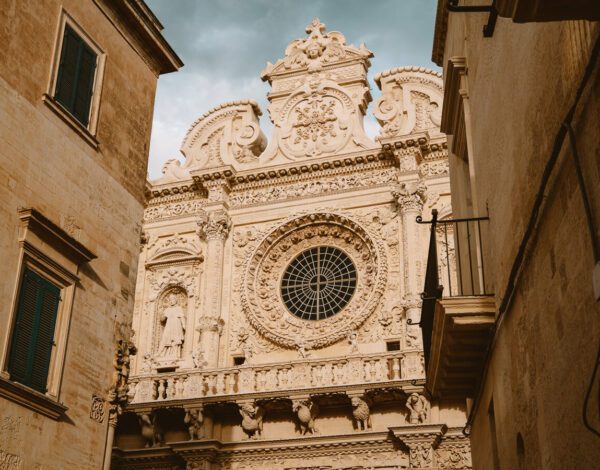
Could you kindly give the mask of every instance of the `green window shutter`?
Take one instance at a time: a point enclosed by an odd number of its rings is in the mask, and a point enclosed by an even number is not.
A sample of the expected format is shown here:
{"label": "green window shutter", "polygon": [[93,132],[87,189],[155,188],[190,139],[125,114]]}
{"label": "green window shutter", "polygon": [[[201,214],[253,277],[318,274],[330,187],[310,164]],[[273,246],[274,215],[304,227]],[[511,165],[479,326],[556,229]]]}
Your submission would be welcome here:
{"label": "green window shutter", "polygon": [[54,98],[80,122],[87,127],[89,116],[97,59],[97,54],[66,24]]}
{"label": "green window shutter", "polygon": [[26,269],[24,273],[19,294],[16,319],[11,342],[11,349],[9,359],[9,370],[10,378],[41,392],[46,392],[48,373],[53,344],[55,325],[60,297],[60,289],[31,270]]}
{"label": "green window shutter", "polygon": [[39,292],[38,300],[39,312],[37,334],[34,345],[32,367],[31,365],[30,386],[38,391],[45,392],[47,388],[48,373],[54,340],[55,325],[60,297],[60,290],[48,281],[42,280],[42,288]]}
{"label": "green window shutter", "polygon": [[80,63],[80,67],[74,102],[73,113],[76,118],[87,127],[88,122],[92,96],[97,56],[91,49],[84,44],[82,44]]}

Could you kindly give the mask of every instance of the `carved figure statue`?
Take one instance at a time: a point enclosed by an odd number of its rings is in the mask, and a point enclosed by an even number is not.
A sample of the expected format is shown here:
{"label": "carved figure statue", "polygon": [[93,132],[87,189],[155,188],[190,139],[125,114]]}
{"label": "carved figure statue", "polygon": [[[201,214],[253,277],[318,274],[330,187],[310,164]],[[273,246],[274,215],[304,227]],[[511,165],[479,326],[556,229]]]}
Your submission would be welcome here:
{"label": "carved figure statue", "polygon": [[311,356],[311,354],[309,350],[309,347],[303,342],[305,341],[301,341],[297,346],[298,352],[301,358],[307,358]]}
{"label": "carved figure statue", "polygon": [[262,426],[264,411],[261,406],[248,403],[239,404],[239,410],[242,417],[242,428],[250,439],[257,439],[262,433]]}
{"label": "carved figure statue", "polygon": [[200,345],[193,351],[192,356],[192,360],[195,368],[202,369],[208,364],[204,357],[204,353]]}
{"label": "carved figure statue", "polygon": [[358,351],[358,334],[355,332],[351,332],[348,336],[348,342],[350,346],[350,353],[357,353]]}
{"label": "carved figure statue", "polygon": [[292,405],[293,410],[297,415],[299,421],[301,434],[305,435],[308,431],[312,434],[318,433],[314,422],[319,411],[318,405],[310,399],[306,400],[293,400]]}
{"label": "carved figure statue", "polygon": [[182,308],[178,303],[178,296],[172,292],[168,297],[168,305],[164,310],[160,320],[165,324],[158,350],[158,355],[162,357],[176,359],[180,357],[185,331],[185,316]]}
{"label": "carved figure statue", "polygon": [[191,440],[201,439],[203,437],[202,428],[203,423],[204,419],[203,412],[203,407],[200,407],[192,409],[186,409],[186,413],[185,415],[184,422],[188,427],[189,434]]}
{"label": "carved figure statue", "polygon": [[407,400],[406,405],[409,411],[409,423],[414,424],[425,423],[427,419],[427,401],[424,396],[420,395],[415,392],[410,395]]}
{"label": "carved figure statue", "polygon": [[370,411],[368,403],[360,397],[352,397],[351,402],[353,409],[353,417],[357,427],[359,430],[363,430],[371,429]]}
{"label": "carved figure statue", "polygon": [[138,419],[141,429],[141,434],[145,441],[145,447],[150,447],[155,446],[164,442],[164,440],[158,421],[156,413],[142,413],[138,415]]}

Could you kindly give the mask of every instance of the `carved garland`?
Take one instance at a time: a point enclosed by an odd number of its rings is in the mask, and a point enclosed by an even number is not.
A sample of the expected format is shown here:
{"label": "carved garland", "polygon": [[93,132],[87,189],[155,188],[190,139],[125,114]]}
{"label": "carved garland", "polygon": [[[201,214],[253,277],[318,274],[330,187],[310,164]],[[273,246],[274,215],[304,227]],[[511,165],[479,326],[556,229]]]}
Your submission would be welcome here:
{"label": "carved garland", "polygon": [[[309,349],[323,347],[345,338],[349,332],[359,327],[374,311],[379,304],[387,283],[387,262],[383,243],[375,236],[371,236],[357,223],[342,215],[330,213],[314,213],[292,219],[268,234],[254,251],[247,264],[241,295],[243,311],[254,328],[266,338],[284,347]],[[303,320],[294,316],[287,311],[280,297],[280,278],[286,266],[299,253],[307,248],[321,245],[335,246],[345,252],[353,259],[358,271],[358,283],[357,290],[347,306],[339,313],[328,319],[317,321]]]}

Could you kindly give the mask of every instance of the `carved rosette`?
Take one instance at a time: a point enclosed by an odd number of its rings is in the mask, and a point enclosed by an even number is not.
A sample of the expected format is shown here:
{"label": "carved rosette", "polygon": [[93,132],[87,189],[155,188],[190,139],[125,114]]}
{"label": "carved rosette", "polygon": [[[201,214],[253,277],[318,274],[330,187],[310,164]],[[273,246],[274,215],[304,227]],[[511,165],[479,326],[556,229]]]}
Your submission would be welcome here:
{"label": "carved rosette", "polygon": [[[345,340],[349,332],[358,328],[373,312],[379,303],[384,292],[387,279],[387,264],[384,245],[377,237],[369,235],[365,229],[345,216],[331,213],[313,213],[290,220],[267,235],[258,246],[248,261],[242,288],[242,308],[250,323],[266,338],[284,347],[313,349],[323,347],[340,340]],[[280,293],[280,279],[286,267],[300,252],[315,246],[334,246],[348,254],[356,266],[358,279],[356,291],[347,306],[337,314],[329,318],[317,321],[303,320],[291,314],[284,305]]]}

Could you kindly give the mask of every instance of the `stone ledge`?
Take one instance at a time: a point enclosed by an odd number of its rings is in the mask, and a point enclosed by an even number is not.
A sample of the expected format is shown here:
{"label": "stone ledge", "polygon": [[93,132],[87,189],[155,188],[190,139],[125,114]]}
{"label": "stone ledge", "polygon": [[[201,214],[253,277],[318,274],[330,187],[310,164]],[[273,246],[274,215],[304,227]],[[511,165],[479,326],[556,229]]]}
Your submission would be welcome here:
{"label": "stone ledge", "polygon": [[42,99],[45,105],[74,131],[88,144],[97,151],[99,146],[99,142],[91,132],[77,120],[51,96],[45,93]]}
{"label": "stone ledge", "polygon": [[59,420],[64,415],[68,408],[62,404],[43,394],[21,384],[8,380],[3,373],[0,377],[0,397],[4,398],[55,420]]}

